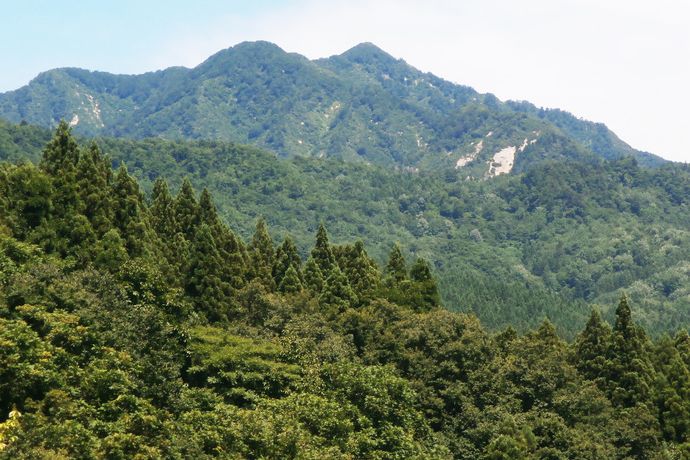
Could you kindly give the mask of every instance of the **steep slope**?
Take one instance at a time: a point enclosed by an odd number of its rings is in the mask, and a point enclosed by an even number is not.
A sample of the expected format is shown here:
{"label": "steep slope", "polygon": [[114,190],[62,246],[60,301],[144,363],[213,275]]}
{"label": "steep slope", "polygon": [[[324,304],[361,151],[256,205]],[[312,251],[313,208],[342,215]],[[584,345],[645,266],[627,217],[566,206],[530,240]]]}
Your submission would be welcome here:
{"label": "steep slope", "polygon": [[658,165],[662,159],[632,149],[603,126],[581,121],[561,111],[541,111],[527,104],[503,103],[490,94],[484,94],[419,71],[370,44],[361,44],[338,56],[311,62],[301,55],[287,53],[269,42],[247,42],[216,53],[194,69],[178,68],[132,76],[65,68],[45,72],[17,91],[0,94],[0,116],[17,124],[22,121],[53,128],[61,118],[67,120],[79,134],[138,138],[159,137],[170,139],[212,139],[251,143],[272,150],[280,156],[334,157],[413,170],[447,168],[463,169],[466,176],[484,178],[521,170],[543,159],[576,159],[590,161],[595,156],[611,159],[632,155],[645,164]]}

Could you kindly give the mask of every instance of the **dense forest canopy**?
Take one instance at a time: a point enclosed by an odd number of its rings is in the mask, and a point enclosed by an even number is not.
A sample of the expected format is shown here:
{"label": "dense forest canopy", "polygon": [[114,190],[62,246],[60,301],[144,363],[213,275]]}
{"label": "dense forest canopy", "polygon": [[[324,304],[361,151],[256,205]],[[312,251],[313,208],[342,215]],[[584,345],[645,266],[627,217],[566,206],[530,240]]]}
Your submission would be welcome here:
{"label": "dense forest canopy", "polygon": [[[413,173],[328,159],[279,160],[271,153],[252,147],[216,141],[187,142],[152,139],[140,141],[108,138],[95,140],[116,169],[123,162],[150,198],[157,178],[165,178],[174,194],[188,177],[194,190],[209,189],[220,217],[244,240],[249,240],[259,217],[266,217],[271,237],[280,242],[289,233],[302,259],[307,258],[320,222],[325,223],[334,242],[348,243],[360,238],[377,264],[384,267],[391,247],[398,241],[407,260],[422,257],[430,262],[446,308],[475,313],[486,327],[496,331],[511,325],[520,333],[537,327],[545,317],[554,323],[560,335],[571,339],[586,324],[591,304],[597,306],[606,320],[613,322],[616,302],[625,291],[629,297],[637,319],[654,337],[690,326],[690,207],[690,168],[675,163],[653,169],[641,167],[629,159],[585,163],[573,161],[538,163],[522,174],[503,176],[484,181],[467,180],[461,170]],[[0,123],[0,159],[18,162],[26,159],[38,163],[51,134],[44,129]]]}
{"label": "dense forest canopy", "polygon": [[[522,335],[509,326],[496,333],[487,331],[474,315],[443,309],[432,265],[403,246],[390,244],[382,262],[369,255],[363,242],[331,243],[330,222],[315,227],[308,250],[302,251],[289,232],[276,239],[265,219],[255,219],[251,237],[243,237],[229,227],[215,205],[218,196],[184,178],[173,187],[155,173],[147,196],[123,162],[116,170],[98,143],[78,143],[64,122],[45,146],[39,162],[2,163],[0,175],[0,458],[251,458],[352,459],[687,458],[690,454],[690,339],[686,330],[652,339],[636,321],[634,301],[624,296],[611,301],[611,323],[594,308],[572,342],[565,342],[548,319]],[[636,209],[622,190],[640,192],[638,198],[681,208],[687,195],[674,195],[688,183],[674,178],[687,170],[646,171],[629,162],[616,162],[578,176],[578,166],[570,165],[568,181],[537,173],[496,183],[495,198],[517,206],[530,203],[518,223],[537,209],[544,225],[555,222],[560,235],[568,235],[566,221],[596,226],[591,213],[628,203],[616,216],[635,215],[643,221],[664,210]],[[486,229],[517,209],[499,209],[472,238],[477,242],[496,237]],[[575,196],[541,192],[540,176],[556,182],[549,190],[575,186]],[[208,144],[159,144],[153,141],[147,145],[203,151]],[[333,166],[294,162],[285,169],[305,173],[310,168]],[[611,192],[604,203],[586,189],[597,186]],[[188,164],[200,165],[219,157],[197,155]],[[218,146],[241,157],[244,147]],[[450,178],[442,187],[463,187]],[[683,214],[661,222],[682,222]],[[536,262],[542,245],[533,247]],[[569,252],[567,241],[558,251]]]}

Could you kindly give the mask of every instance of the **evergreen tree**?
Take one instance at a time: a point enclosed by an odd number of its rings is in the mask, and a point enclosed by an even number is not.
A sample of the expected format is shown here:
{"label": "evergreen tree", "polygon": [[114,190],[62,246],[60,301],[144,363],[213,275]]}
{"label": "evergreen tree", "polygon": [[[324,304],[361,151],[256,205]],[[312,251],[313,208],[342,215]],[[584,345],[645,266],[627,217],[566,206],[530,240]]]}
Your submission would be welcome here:
{"label": "evergreen tree", "polygon": [[205,313],[210,321],[226,320],[230,305],[231,287],[223,278],[224,262],[216,246],[210,227],[203,223],[198,229],[190,250],[188,273],[186,285],[186,292],[192,298],[197,309]]}
{"label": "evergreen tree", "polygon": [[282,278],[278,287],[278,291],[285,293],[294,293],[299,292],[303,289],[301,281],[299,276],[294,266],[290,265],[284,276]]}
{"label": "evergreen tree", "polygon": [[610,363],[607,372],[610,396],[613,403],[618,406],[631,407],[638,403],[651,401],[651,385],[654,379],[653,371],[646,348],[646,336],[633,322],[630,308],[627,297],[623,295],[616,310],[616,320],[612,336],[612,340],[608,358]]}
{"label": "evergreen tree", "polygon": [[291,266],[301,282],[302,278],[301,265],[301,259],[297,250],[298,249],[288,234],[276,252],[275,261],[273,268],[273,277],[277,286],[281,283],[283,278]]}
{"label": "evergreen tree", "polygon": [[272,239],[269,234],[266,222],[262,217],[257,221],[250,247],[250,252],[251,264],[254,278],[258,278],[265,287],[271,291],[275,289],[276,284],[274,280],[272,272],[275,259],[275,252]]}
{"label": "evergreen tree", "polygon": [[320,224],[317,232],[315,245],[311,252],[311,257],[318,266],[322,274],[325,278],[329,277],[333,268],[335,265],[335,258],[329,242],[327,232],[323,224]]}
{"label": "evergreen tree", "polygon": [[334,264],[330,275],[325,282],[319,299],[320,305],[331,312],[342,313],[348,308],[356,305],[358,300],[347,279],[338,266]]}
{"label": "evergreen tree", "polygon": [[433,308],[440,306],[440,296],[436,282],[432,275],[428,264],[423,258],[418,258],[410,270],[410,278],[413,283],[411,287],[414,293],[412,303],[413,308],[418,311],[427,311]]}
{"label": "evergreen tree", "polygon": [[318,296],[322,292],[324,285],[324,281],[323,275],[317,263],[310,257],[307,261],[304,268],[304,286]]}
{"label": "evergreen tree", "polygon": [[152,194],[152,200],[150,210],[153,228],[160,237],[165,241],[171,242],[174,237],[178,232],[178,225],[176,219],[175,202],[169,190],[167,182],[161,178],[157,178],[154,184]]}
{"label": "evergreen tree", "polygon": [[603,388],[606,383],[600,380],[606,375],[608,349],[611,345],[611,327],[602,319],[597,309],[593,309],[584,330],[578,336],[575,342],[575,352],[576,366],[578,370],[585,378],[596,381]]}
{"label": "evergreen tree", "polygon": [[77,166],[78,190],[80,203],[83,207],[80,211],[88,218],[97,234],[100,236],[107,232],[113,225],[113,219],[112,198],[109,191],[113,176],[111,167],[108,161],[103,155],[97,144],[93,142],[87,151],[83,152],[80,156]]}
{"label": "evergreen tree", "polygon": [[107,232],[103,236],[96,247],[96,255],[94,263],[98,267],[104,268],[112,273],[117,272],[120,268],[128,259],[128,255],[125,246],[125,242],[121,237],[117,229],[113,228]]}
{"label": "evergreen tree", "polygon": [[128,252],[131,257],[141,256],[152,249],[153,237],[148,220],[147,211],[137,181],[129,175],[123,162],[118,170],[112,186],[113,208],[113,221],[124,241]]}
{"label": "evergreen tree", "polygon": [[385,268],[385,273],[387,280],[390,284],[399,284],[408,279],[406,263],[398,244],[396,243],[393,247],[389,255],[389,258]]}
{"label": "evergreen tree", "polygon": [[196,199],[192,185],[188,178],[185,178],[179,191],[175,199],[175,219],[178,225],[179,230],[190,241],[194,240],[195,230],[199,223],[200,219],[200,209]]}
{"label": "evergreen tree", "polygon": [[215,205],[214,205],[210,194],[206,188],[204,188],[200,196],[199,201],[199,215],[201,223],[205,223],[212,228],[217,228],[221,226],[221,223],[219,218],[217,212]]}
{"label": "evergreen tree", "polygon": [[350,285],[361,303],[371,298],[380,285],[381,279],[379,270],[374,260],[369,257],[361,241],[357,241],[354,245],[343,246],[339,248],[337,257],[339,266],[346,276]]}
{"label": "evergreen tree", "polygon": [[40,164],[41,169],[45,171],[49,174],[56,177],[60,174],[69,173],[74,173],[80,156],[78,145],[72,134],[71,129],[65,121],[61,120],[52,139],[45,147]]}

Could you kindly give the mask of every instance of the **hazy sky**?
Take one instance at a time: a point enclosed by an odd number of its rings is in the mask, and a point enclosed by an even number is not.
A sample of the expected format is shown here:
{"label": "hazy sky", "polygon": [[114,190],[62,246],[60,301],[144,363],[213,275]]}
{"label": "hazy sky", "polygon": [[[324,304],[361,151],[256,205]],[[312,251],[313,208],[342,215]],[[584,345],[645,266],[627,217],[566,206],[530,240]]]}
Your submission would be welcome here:
{"label": "hazy sky", "polygon": [[586,119],[604,122],[627,143],[670,159],[690,163],[690,0],[443,0],[409,1],[405,0],[289,1],[267,0],[237,1],[203,0],[133,1],[52,1],[25,0],[5,2],[0,30],[0,92],[21,87],[42,70],[70,66],[121,73],[139,73],[175,65],[195,66],[216,51],[246,40],[269,40],[287,50],[315,58],[338,54],[360,42],[369,41],[418,68],[457,83],[468,85],[482,92],[492,92],[502,99],[528,100],[539,106],[560,108]]}

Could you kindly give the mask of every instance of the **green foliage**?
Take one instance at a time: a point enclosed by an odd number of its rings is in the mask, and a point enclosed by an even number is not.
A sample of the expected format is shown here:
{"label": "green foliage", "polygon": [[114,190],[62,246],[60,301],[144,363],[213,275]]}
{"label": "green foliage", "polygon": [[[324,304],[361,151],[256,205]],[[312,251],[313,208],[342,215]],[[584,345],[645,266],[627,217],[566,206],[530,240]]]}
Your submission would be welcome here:
{"label": "green foliage", "polygon": [[[331,246],[324,226],[320,226],[304,269],[298,246],[288,236],[275,252],[269,228],[261,222],[249,249],[218,217],[211,193],[203,191],[198,202],[189,181],[174,201],[160,180],[150,206],[144,201],[137,182],[122,167],[112,179],[102,176],[111,197],[103,213],[83,204],[95,191],[84,194],[79,169],[58,179],[48,170],[22,164],[1,166],[0,211],[0,458],[343,458],[497,459],[506,458],[680,458],[688,452],[690,425],[690,337],[686,331],[652,340],[636,322],[636,304],[625,296],[619,300],[613,329],[596,309],[572,345],[562,339],[549,319],[522,335],[511,327],[494,336],[475,316],[441,309],[431,265],[419,256],[407,271],[402,248],[395,246],[384,274],[360,243]],[[70,147],[69,132],[62,126],[44,164],[61,164],[55,174],[72,167],[75,159],[57,161],[65,151],[103,160],[97,151]],[[527,302],[509,305],[521,315],[535,304]],[[461,288],[473,290],[471,273]],[[266,286],[264,272],[278,287]]]}

